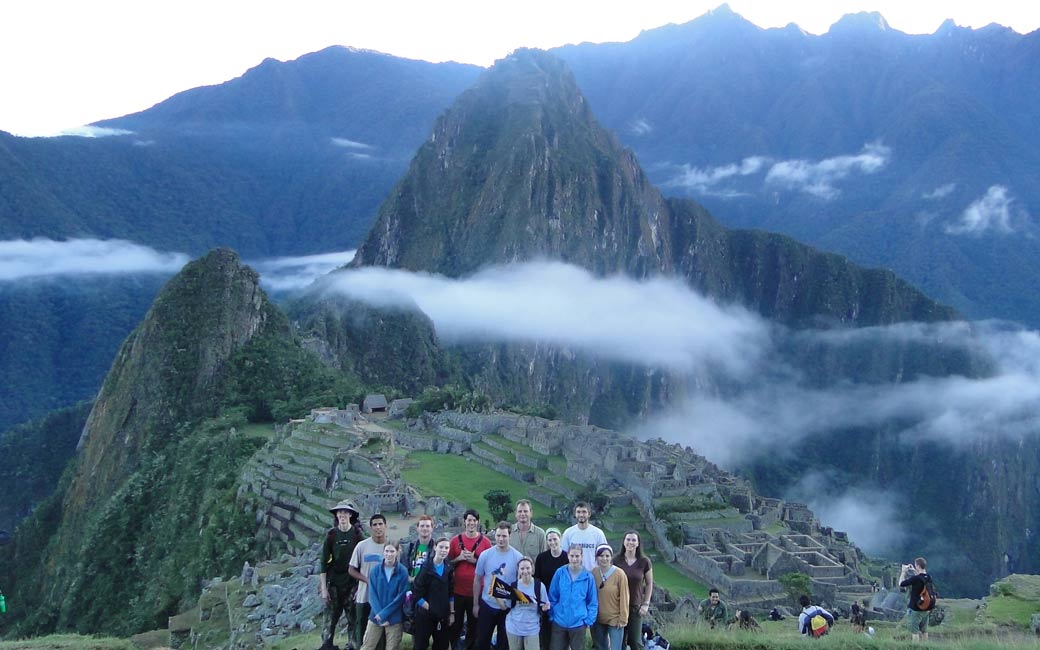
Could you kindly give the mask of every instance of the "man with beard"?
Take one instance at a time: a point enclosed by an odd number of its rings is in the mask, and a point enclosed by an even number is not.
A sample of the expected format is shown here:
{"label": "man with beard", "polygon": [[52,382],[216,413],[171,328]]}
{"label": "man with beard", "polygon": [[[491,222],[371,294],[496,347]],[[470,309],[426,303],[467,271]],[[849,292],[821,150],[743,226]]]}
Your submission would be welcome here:
{"label": "man with beard", "polygon": [[574,506],[574,516],[577,523],[564,531],[561,543],[563,551],[568,552],[573,547],[578,547],[582,549],[583,558],[582,565],[589,572],[596,566],[595,551],[598,546],[608,543],[602,530],[590,523],[591,509],[588,503],[581,501]]}

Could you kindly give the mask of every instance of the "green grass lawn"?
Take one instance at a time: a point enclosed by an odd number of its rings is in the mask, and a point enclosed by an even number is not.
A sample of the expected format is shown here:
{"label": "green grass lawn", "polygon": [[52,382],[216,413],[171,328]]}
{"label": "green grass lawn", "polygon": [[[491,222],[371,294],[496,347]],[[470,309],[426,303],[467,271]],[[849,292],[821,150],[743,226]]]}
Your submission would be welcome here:
{"label": "green grass lawn", "polygon": [[653,571],[655,584],[667,589],[673,599],[682,595],[692,595],[699,598],[706,598],[709,587],[698,582],[688,577],[671,565],[665,562],[656,553],[650,553],[649,556],[653,563]]}
{"label": "green grass lawn", "polygon": [[274,436],[274,425],[271,423],[251,423],[244,426],[240,429],[240,433],[248,437],[269,440]]}
{"label": "green grass lawn", "polygon": [[472,461],[456,456],[424,451],[412,451],[407,459],[418,463],[418,467],[404,469],[401,474],[405,481],[414,486],[426,495],[436,495],[486,513],[487,505],[483,495],[490,490],[499,489],[508,491],[514,501],[524,498],[530,499],[534,507],[536,521],[540,526],[545,514],[552,512],[549,506],[530,498],[528,493],[531,485],[517,480]]}
{"label": "green grass lawn", "polygon": [[15,641],[0,642],[0,650],[134,650],[135,646],[128,640],[108,637],[96,637],[71,634],[63,634],[32,638]]}
{"label": "green grass lawn", "polygon": [[534,472],[533,468],[525,466],[517,462],[512,454],[508,452],[502,451],[482,442],[476,442],[471,445],[475,448],[479,448],[494,455],[496,459],[504,465],[520,472]]}
{"label": "green grass lawn", "polygon": [[999,625],[1012,625],[1024,628],[1028,628],[1032,614],[1040,613],[1036,601],[1022,598],[1016,595],[989,597],[984,617]]}
{"label": "green grass lawn", "polygon": [[831,648],[835,650],[901,650],[907,648],[942,648],[946,650],[1005,650],[1011,648],[1037,648],[1036,641],[1025,636],[1013,637],[996,637],[984,636],[955,639],[930,639],[929,643],[912,646],[904,627],[900,625],[887,625],[876,626],[876,634],[872,637],[854,632],[847,623],[839,623],[824,637],[810,641],[802,637],[797,630],[797,624],[788,619],[780,622],[759,621],[763,631],[757,633],[723,630],[713,630],[699,626],[686,626],[669,629],[666,635],[675,650],[684,650],[688,648],[700,650],[803,650],[809,642],[816,648]]}
{"label": "green grass lawn", "polygon": [[551,457],[547,455],[539,453],[529,447],[509,439],[499,434],[487,434],[483,438],[492,440],[524,455],[534,458],[547,460]]}

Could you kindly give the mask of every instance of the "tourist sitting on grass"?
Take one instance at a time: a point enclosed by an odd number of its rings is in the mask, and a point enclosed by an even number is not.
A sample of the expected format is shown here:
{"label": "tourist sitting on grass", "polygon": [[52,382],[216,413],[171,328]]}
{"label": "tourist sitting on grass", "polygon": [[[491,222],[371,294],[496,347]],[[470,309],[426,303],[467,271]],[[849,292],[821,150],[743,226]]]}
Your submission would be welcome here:
{"label": "tourist sitting on grass", "polygon": [[726,606],[721,600],[719,590],[712,587],[709,591],[709,597],[701,602],[700,606],[701,612],[701,617],[713,630],[718,626],[726,625],[727,617],[727,610]]}

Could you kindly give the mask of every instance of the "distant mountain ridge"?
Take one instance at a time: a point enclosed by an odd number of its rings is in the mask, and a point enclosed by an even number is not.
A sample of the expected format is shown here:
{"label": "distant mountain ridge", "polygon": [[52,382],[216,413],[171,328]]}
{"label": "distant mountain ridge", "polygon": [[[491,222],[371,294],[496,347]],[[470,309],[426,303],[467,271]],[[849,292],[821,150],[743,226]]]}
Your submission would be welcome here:
{"label": "distant mountain ridge", "polygon": [[288,255],[350,249],[365,234],[376,208],[439,112],[474,79],[479,68],[457,64],[432,64],[335,46],[283,64],[270,59],[225,84],[186,91],[141,113],[101,122],[96,125],[127,130],[133,134],[100,138],[19,138],[0,133],[0,238],[89,236],[127,239],[161,249],[200,254],[216,246],[230,246],[247,256]]}
{"label": "distant mountain ridge", "polygon": [[[628,43],[584,44],[554,50],[569,64],[596,117],[637,154],[652,181],[670,194],[695,198],[727,225],[777,230],[866,265],[888,267],[969,317],[996,317],[1040,324],[1040,299],[1028,280],[1038,273],[1040,188],[1030,171],[1040,165],[1036,119],[1040,31],[1023,36],[994,24],[974,31],[947,22],[933,35],[908,35],[890,28],[878,13],[846,16],[820,37],[795,28],[760,29],[723,6],[693,21],[646,31]],[[321,252],[355,246],[437,114],[479,74],[479,67],[411,61],[337,46],[283,64],[269,59],[230,83],[183,92],[149,110],[98,124],[140,132],[108,142],[42,141],[0,137],[0,173],[11,180],[0,193],[0,236],[118,236],[164,248],[199,253],[215,245],[229,245],[247,255]],[[108,198],[122,187],[138,188],[117,202]],[[59,168],[84,182],[71,184],[54,172]]]}
{"label": "distant mountain ridge", "polygon": [[569,64],[598,118],[636,152],[653,182],[669,194],[696,198],[725,224],[784,232],[813,245],[847,255],[861,264],[891,268],[939,300],[972,317],[998,317],[1040,324],[1040,295],[1028,286],[1040,268],[1040,186],[1031,172],[1040,162],[1036,104],[1040,98],[1040,31],[1024,36],[994,24],[978,30],[957,27],[949,20],[933,35],[908,35],[890,28],[878,13],[846,16],[820,37],[793,28],[759,29],[724,6],[690,23],[647,30],[628,43],[584,44],[553,50]]}

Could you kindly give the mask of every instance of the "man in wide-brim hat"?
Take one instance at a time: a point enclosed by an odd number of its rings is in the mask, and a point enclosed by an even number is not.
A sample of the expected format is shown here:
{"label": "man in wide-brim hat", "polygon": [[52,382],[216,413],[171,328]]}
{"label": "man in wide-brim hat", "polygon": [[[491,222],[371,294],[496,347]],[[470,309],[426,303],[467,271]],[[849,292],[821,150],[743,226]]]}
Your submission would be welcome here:
{"label": "man in wide-brim hat", "polygon": [[325,604],[325,618],[322,634],[322,650],[334,650],[333,639],[341,614],[346,613],[348,633],[347,649],[352,647],[349,641],[352,637],[356,624],[354,598],[357,582],[349,573],[349,563],[355,547],[365,537],[359,522],[360,511],[351,500],[342,500],[329,510],[335,518],[336,525],[328,530],[323,543],[319,579],[322,599]]}

